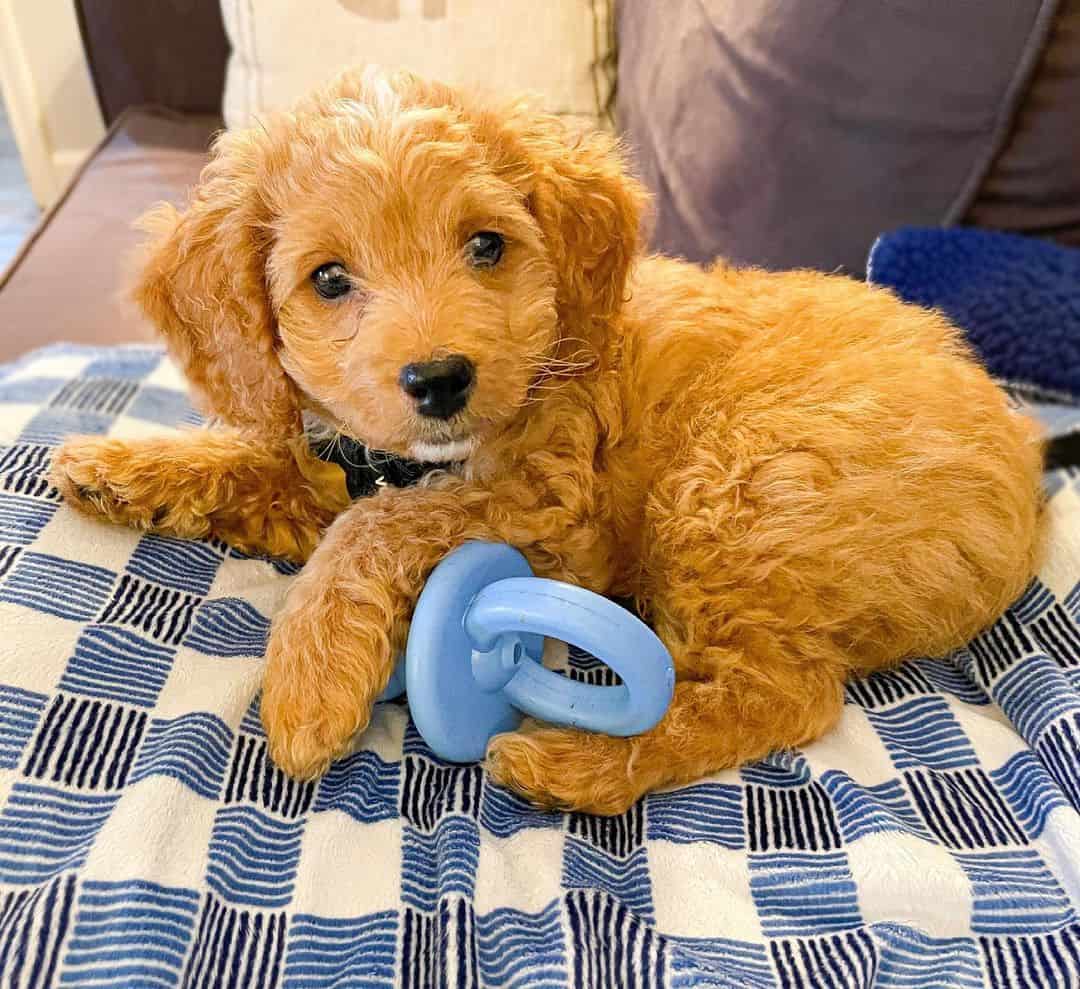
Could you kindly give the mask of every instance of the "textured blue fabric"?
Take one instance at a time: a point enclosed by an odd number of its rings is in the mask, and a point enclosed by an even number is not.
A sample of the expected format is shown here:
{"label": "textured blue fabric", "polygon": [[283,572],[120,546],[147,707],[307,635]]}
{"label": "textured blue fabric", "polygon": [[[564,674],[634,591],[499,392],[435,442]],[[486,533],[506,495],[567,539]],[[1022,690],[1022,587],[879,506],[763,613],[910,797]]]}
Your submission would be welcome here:
{"label": "textured blue fabric", "polygon": [[907,301],[943,311],[963,330],[992,374],[1003,380],[1067,394],[1080,400],[1080,249],[1066,248],[1041,240],[971,228],[943,229],[906,228],[880,237],[869,256],[868,280],[890,288]]}

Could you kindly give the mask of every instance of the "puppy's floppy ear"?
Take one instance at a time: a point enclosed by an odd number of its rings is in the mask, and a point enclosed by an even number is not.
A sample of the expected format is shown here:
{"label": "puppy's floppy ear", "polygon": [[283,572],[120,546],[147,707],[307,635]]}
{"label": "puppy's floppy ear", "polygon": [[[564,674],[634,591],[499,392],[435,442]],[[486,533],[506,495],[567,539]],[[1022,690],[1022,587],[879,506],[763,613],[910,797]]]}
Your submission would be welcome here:
{"label": "puppy's floppy ear", "polygon": [[203,394],[212,412],[233,424],[273,433],[294,432],[300,428],[296,394],[275,353],[276,328],[267,292],[265,270],[270,220],[259,189],[258,165],[262,152],[253,133],[222,134],[183,214],[168,205],[161,205],[142,218],[141,225],[150,235],[132,295],[160,332],[194,388]]}
{"label": "puppy's floppy ear", "polygon": [[529,206],[541,228],[558,273],[557,301],[563,321],[578,325],[611,320],[623,303],[630,264],[641,248],[641,220],[648,199],[643,187],[627,173],[618,145],[610,135],[600,132],[577,134],[559,118],[523,112],[519,116],[515,134],[524,149],[530,174],[526,180]]}

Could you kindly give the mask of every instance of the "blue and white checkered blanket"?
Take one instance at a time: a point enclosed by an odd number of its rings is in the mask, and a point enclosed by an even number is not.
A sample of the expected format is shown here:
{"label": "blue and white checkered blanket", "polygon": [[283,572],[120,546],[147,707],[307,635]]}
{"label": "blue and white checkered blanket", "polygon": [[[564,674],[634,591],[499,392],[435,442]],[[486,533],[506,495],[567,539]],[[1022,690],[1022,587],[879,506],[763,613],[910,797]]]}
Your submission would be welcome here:
{"label": "blue and white checkered blanket", "polygon": [[[69,511],[45,478],[53,446],[72,431],[136,436],[195,420],[178,375],[155,348],[92,350],[58,346],[0,370],[0,986],[30,986],[613,986],[1078,986],[1080,978],[1080,475],[1061,470],[1050,477],[1051,551],[1041,577],[998,624],[949,660],[920,661],[852,685],[839,729],[807,749],[647,799],[617,820],[538,813],[487,781],[478,767],[442,765],[426,750],[400,705],[381,705],[358,749],[314,785],[289,782],[270,763],[254,705],[268,623],[290,582],[291,568],[240,556],[219,543],[184,543],[96,523]],[[573,656],[572,675],[594,677],[588,659]]]}

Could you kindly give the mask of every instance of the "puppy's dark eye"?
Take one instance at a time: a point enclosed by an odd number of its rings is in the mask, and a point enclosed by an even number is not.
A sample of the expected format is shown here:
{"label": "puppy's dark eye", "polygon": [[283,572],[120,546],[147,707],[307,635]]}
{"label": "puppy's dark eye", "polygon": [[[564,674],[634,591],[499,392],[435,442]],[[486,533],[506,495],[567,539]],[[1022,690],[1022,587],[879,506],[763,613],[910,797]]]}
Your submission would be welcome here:
{"label": "puppy's dark eye", "polygon": [[465,256],[472,267],[484,269],[491,268],[498,264],[503,254],[504,248],[504,239],[500,234],[490,231],[482,231],[475,234],[465,243]]}
{"label": "puppy's dark eye", "polygon": [[325,299],[331,300],[339,298],[351,291],[353,285],[347,271],[343,265],[337,262],[323,264],[312,273],[311,279],[317,293]]}

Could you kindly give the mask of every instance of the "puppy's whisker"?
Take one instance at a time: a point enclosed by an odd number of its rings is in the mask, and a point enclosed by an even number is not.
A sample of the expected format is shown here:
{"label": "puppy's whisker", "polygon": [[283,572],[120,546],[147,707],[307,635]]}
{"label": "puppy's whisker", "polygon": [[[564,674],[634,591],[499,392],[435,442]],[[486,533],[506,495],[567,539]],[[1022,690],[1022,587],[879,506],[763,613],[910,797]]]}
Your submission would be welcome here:
{"label": "puppy's whisker", "polygon": [[339,447],[341,459],[349,466],[355,469],[361,469],[365,465],[356,463],[349,459],[348,455],[345,453],[345,449],[340,443],[340,431],[339,433]]}

